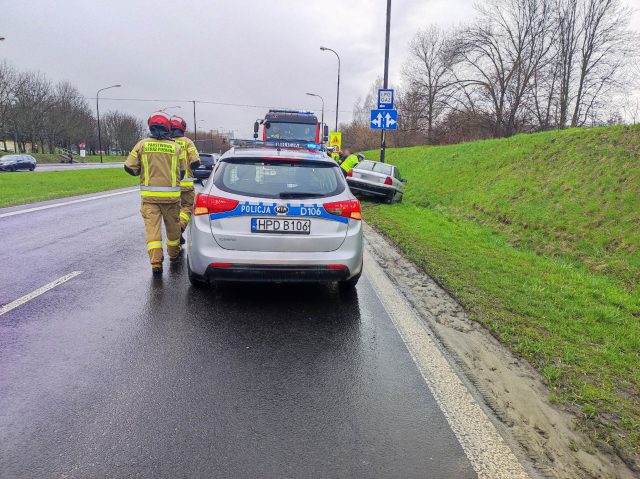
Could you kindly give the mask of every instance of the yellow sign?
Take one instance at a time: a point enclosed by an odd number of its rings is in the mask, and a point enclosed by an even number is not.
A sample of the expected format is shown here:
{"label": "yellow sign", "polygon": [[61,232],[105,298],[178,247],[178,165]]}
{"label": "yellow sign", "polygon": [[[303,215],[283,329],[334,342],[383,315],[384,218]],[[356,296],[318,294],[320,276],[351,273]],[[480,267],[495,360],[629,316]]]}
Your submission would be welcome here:
{"label": "yellow sign", "polygon": [[175,155],[176,151],[176,148],[175,144],[168,143],[154,142],[146,141],[143,147],[145,153],[165,153]]}
{"label": "yellow sign", "polygon": [[332,147],[337,147],[339,151],[340,150],[342,141],[341,143],[342,136],[341,132],[335,131],[330,133],[330,137],[329,146]]}

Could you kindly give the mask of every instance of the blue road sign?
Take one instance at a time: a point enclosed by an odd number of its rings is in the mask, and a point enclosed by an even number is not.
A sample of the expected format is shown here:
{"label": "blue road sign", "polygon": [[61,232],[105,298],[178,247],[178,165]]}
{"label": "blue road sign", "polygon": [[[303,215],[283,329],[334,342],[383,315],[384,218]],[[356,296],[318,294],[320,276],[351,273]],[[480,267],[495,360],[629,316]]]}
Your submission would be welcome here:
{"label": "blue road sign", "polygon": [[396,130],[397,128],[398,113],[397,110],[389,110],[379,109],[377,110],[371,110],[370,128],[376,130],[380,129],[391,130]]}
{"label": "blue road sign", "polygon": [[394,89],[378,89],[378,109],[383,109],[390,110],[394,108]]}

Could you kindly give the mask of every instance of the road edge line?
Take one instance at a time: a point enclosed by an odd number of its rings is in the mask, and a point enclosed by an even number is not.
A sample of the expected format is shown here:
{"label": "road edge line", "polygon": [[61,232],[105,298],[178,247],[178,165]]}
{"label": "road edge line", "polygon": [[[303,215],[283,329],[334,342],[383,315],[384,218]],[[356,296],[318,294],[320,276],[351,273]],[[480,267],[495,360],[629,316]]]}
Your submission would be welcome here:
{"label": "road edge line", "polygon": [[403,302],[403,297],[367,250],[365,257],[365,270],[376,294],[392,321],[418,369],[464,451],[479,479],[526,479],[530,477],[521,463],[442,353],[422,322],[411,308]]}
{"label": "road edge line", "polygon": [[0,218],[9,217],[27,213],[49,209],[79,203],[110,197],[129,193],[137,191],[136,187],[124,191],[120,191],[112,193],[93,196],[74,200],[36,207],[28,208],[20,210],[4,213],[0,213]]}
{"label": "road edge line", "polygon": [[11,302],[0,307],[0,316],[1,316],[16,308],[56,287],[82,274],[82,271],[74,271],[57,279]]}

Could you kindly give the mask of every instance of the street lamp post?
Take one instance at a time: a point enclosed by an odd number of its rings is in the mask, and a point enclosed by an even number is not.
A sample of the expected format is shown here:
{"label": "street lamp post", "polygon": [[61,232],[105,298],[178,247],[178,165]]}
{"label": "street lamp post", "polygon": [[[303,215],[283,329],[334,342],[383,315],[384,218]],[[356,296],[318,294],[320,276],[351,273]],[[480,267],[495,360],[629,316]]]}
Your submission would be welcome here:
{"label": "street lamp post", "polygon": [[341,62],[340,58],[338,54],[335,50],[322,46],[320,48],[321,51],[329,51],[333,52],[336,56],[338,60],[338,64],[337,87],[336,110],[335,131],[338,132],[338,121],[339,101],[340,79]]}
{"label": "street lamp post", "polygon": [[324,101],[323,97],[317,94],[307,92],[306,95],[320,98],[322,103],[321,118],[321,133],[320,131],[321,139],[321,146],[324,142],[324,131],[323,133],[324,125]]}
{"label": "street lamp post", "polygon": [[101,139],[100,117],[99,110],[99,93],[102,91],[113,88],[122,87],[118,84],[114,85],[97,90],[96,99],[97,120],[98,134],[99,146],[100,158],[100,162],[103,163],[103,161]]}

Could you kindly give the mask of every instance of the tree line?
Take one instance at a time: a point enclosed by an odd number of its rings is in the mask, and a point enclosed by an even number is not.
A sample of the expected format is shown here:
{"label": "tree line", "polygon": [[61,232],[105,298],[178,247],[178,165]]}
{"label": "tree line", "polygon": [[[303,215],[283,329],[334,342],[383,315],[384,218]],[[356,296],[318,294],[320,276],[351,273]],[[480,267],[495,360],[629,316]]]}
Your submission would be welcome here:
{"label": "tree line", "polygon": [[[8,142],[12,143],[12,150],[19,152],[53,153],[60,149],[71,150],[84,143],[89,154],[98,152],[97,121],[93,111],[85,97],[69,81],[61,81],[54,84],[39,72],[17,70],[5,61],[0,64],[0,141],[4,150],[9,151]],[[144,124],[141,120],[131,115],[117,111],[110,111],[101,116],[101,140],[103,151],[128,152],[144,133]]]}
{"label": "tree line", "polygon": [[[636,119],[640,110],[638,100],[614,103],[634,88],[638,74],[638,35],[628,25],[631,11],[622,0],[485,0],[476,6],[476,19],[470,24],[446,30],[436,25],[431,25],[416,33],[409,46],[409,58],[403,69],[401,84],[396,93],[399,113],[399,132],[387,134],[387,144],[393,146],[452,143],[477,139],[507,137],[518,133],[623,122],[624,116]],[[356,103],[352,123],[343,126],[346,135],[359,150],[379,146],[379,135],[369,131],[369,110],[375,108],[378,79],[365,98]]]}

